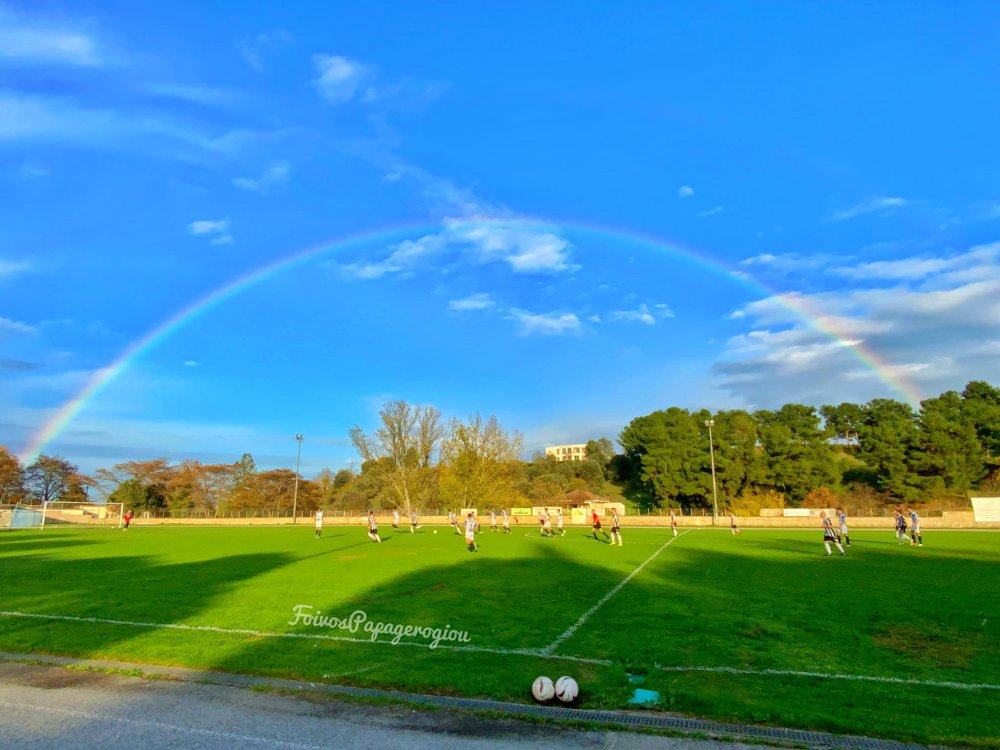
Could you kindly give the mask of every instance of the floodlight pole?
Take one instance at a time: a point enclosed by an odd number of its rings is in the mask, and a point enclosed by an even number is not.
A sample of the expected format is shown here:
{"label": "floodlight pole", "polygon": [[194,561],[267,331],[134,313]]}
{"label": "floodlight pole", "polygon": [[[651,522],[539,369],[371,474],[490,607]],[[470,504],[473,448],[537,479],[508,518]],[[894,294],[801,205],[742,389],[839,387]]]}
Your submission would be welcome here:
{"label": "floodlight pole", "polygon": [[706,419],[704,425],[708,428],[710,441],[710,454],[713,496],[713,527],[717,522],[718,513],[717,490],[716,475],[714,457],[714,447],[712,431],[714,424],[714,419]]}
{"label": "floodlight pole", "polygon": [[301,451],[301,447],[304,437],[301,433],[296,435],[297,447],[297,453],[296,468],[295,483],[293,497],[293,524],[297,524],[297,499],[299,480],[299,474]]}

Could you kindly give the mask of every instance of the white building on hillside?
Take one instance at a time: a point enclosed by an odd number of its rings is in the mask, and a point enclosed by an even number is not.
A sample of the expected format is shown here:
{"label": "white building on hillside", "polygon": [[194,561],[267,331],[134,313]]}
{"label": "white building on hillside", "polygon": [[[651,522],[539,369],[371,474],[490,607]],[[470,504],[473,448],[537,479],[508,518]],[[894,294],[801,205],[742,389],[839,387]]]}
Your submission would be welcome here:
{"label": "white building on hillside", "polygon": [[585,460],[587,456],[585,444],[577,444],[575,445],[549,446],[545,448],[545,453],[547,457],[555,457],[557,461],[580,461]]}

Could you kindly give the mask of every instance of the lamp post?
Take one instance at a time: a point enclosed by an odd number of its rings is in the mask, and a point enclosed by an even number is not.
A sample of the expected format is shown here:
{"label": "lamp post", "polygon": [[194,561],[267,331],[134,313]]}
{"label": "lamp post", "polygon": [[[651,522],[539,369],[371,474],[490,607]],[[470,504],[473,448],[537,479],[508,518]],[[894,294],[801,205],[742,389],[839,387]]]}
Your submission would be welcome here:
{"label": "lamp post", "polygon": [[293,524],[297,524],[297,499],[299,480],[299,472],[301,452],[301,447],[304,437],[301,433],[296,435],[297,447],[296,471],[293,498]]}
{"label": "lamp post", "polygon": [[706,419],[705,424],[709,431],[711,469],[712,479],[713,501],[713,526],[717,523],[718,510],[717,495],[717,488],[715,467],[714,458],[714,446],[712,432],[712,428],[714,425],[714,419]]}

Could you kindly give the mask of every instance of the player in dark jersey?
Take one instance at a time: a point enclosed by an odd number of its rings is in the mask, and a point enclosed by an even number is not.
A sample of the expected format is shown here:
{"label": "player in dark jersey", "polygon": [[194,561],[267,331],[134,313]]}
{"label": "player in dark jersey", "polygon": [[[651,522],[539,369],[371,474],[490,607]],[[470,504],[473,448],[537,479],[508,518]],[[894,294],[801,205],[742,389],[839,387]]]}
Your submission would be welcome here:
{"label": "player in dark jersey", "polygon": [[897,509],[896,514],[896,534],[900,544],[904,544],[908,543],[907,532],[907,525],[905,516],[901,511]]}
{"label": "player in dark jersey", "polygon": [[462,533],[459,527],[455,513],[449,511],[448,516],[450,525],[455,529],[455,533],[459,535]]}
{"label": "player in dark jersey", "polygon": [[833,555],[830,547],[831,543],[836,545],[842,556],[846,555],[845,551],[836,533],[831,519],[827,517],[825,511],[821,511],[820,514],[824,536],[823,541],[827,556]]}
{"label": "player in dark jersey", "polygon": [[602,533],[606,540],[609,538],[607,532],[603,531],[600,518],[596,510],[592,510],[592,532],[595,539],[596,540],[600,541],[597,536],[598,531]]}

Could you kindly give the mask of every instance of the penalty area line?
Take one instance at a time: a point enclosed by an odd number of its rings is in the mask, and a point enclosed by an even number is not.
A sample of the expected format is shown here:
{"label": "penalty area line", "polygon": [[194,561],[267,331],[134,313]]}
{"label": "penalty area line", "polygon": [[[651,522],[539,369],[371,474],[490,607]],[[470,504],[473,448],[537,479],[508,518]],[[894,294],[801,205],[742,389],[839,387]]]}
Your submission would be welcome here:
{"label": "penalty area line", "polygon": [[592,607],[588,610],[573,624],[548,645],[541,650],[542,655],[553,656],[555,649],[568,639],[594,614],[619,591],[635,577],[667,547],[690,530],[686,530],[679,535],[673,537],[660,547],[648,558],[637,567],[625,578],[608,592]]}

